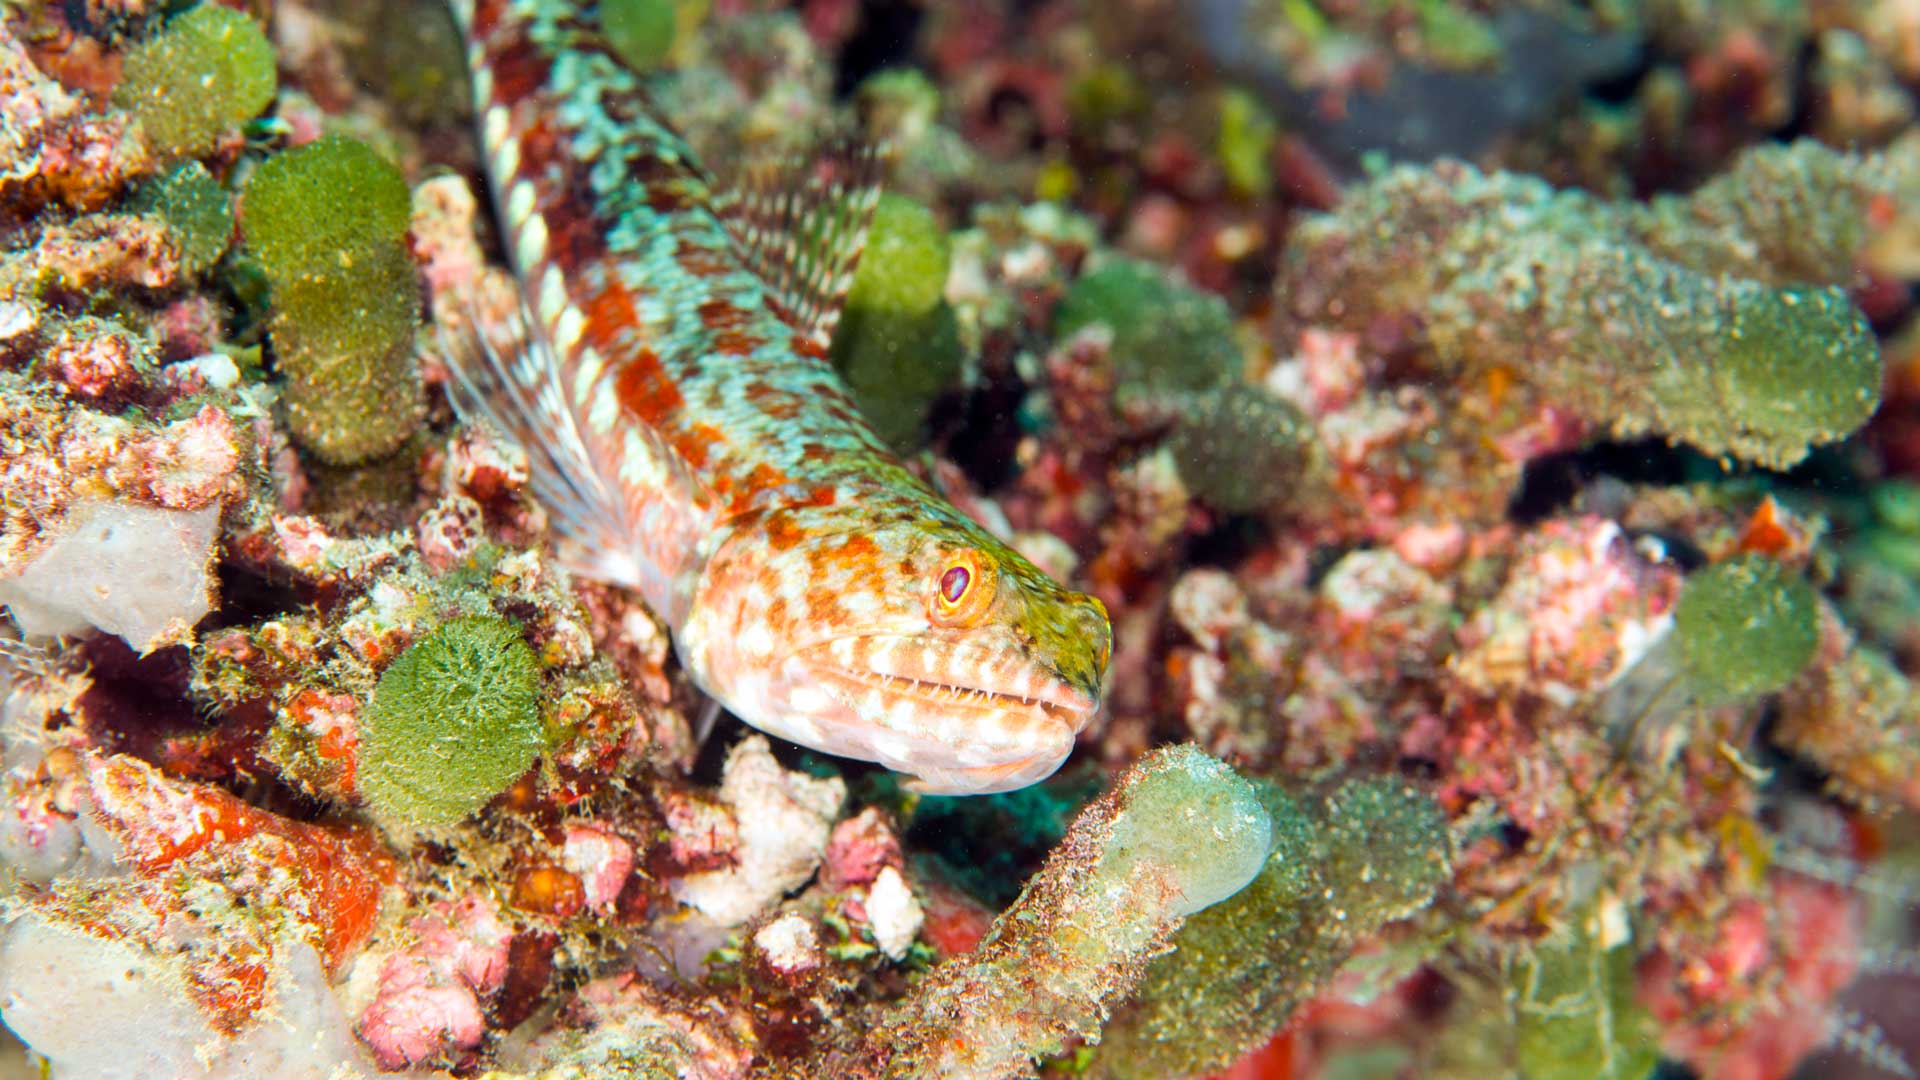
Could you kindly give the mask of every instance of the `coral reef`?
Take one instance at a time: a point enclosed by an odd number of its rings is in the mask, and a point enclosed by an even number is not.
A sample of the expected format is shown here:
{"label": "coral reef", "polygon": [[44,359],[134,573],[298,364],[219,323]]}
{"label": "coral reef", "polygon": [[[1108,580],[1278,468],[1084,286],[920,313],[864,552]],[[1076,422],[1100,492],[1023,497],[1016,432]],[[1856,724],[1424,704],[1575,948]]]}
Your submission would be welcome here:
{"label": "coral reef", "polygon": [[[895,1077],[1844,1079],[1913,1075],[1920,726],[1920,18],[1904,0],[1742,4],[1499,2],[634,0],[452,7],[470,24],[546,11],[560,40],[602,21],[612,52],[486,51],[477,115],[444,0],[0,4],[0,969],[1,1075],[878,1080]],[[856,450],[1105,608],[1112,628],[1102,701],[1052,778],[991,796],[926,796],[887,771],[748,731],[696,685],[676,653],[673,589],[643,592],[575,571],[584,502],[549,483],[553,462],[456,412],[463,345],[507,346],[524,300],[608,404],[579,428],[629,448],[618,480],[638,536],[661,525],[657,490],[749,436],[824,459],[849,449],[788,431],[767,391],[673,400],[652,372],[682,342],[636,332],[677,311],[713,363],[746,363],[733,311],[700,302],[715,281],[804,333],[829,292],[848,289],[832,342],[796,337],[751,363],[804,362],[809,400],[871,421]],[[882,145],[883,186],[858,266],[815,259],[809,196],[766,188],[778,162],[815,188],[842,182],[848,133]],[[752,492],[677,491],[714,515],[690,552],[795,499],[867,506],[868,492],[753,478]],[[768,606],[855,601],[804,575],[761,589]],[[712,248],[653,227],[711,194]],[[639,420],[678,408],[705,419],[664,453]],[[805,650],[751,673],[821,696]],[[622,159],[618,131],[662,120],[684,136]],[[517,281],[502,253],[534,245],[567,274]],[[554,80],[576,84],[593,117],[547,115]],[[645,233],[659,242],[606,276],[603,254]],[[486,170],[538,179],[532,195],[488,191]],[[893,524],[832,536],[850,554]],[[938,684],[960,710],[981,684]]]}
{"label": "coral reef", "polygon": [[1846,436],[1866,421],[1878,403],[1881,373],[1877,347],[1858,308],[1827,282],[1844,280],[1866,229],[1870,203],[1895,199],[1896,182],[1883,160],[1842,157],[1812,142],[1788,150],[1753,152],[1713,187],[1644,209],[1608,207],[1578,192],[1556,192],[1533,179],[1451,165],[1396,169],[1354,190],[1334,214],[1302,226],[1278,286],[1284,310],[1306,323],[1362,331],[1383,321],[1412,318],[1439,375],[1461,381],[1499,380],[1513,428],[1540,413],[1558,417],[1559,426],[1623,437],[1652,434],[1776,468],[1794,464],[1814,445]]}

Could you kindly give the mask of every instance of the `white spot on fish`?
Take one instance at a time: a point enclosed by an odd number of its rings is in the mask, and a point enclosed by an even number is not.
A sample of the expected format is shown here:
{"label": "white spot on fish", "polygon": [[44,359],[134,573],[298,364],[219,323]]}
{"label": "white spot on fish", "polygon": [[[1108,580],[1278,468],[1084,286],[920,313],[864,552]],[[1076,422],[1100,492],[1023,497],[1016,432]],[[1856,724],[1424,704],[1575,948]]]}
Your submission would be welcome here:
{"label": "white spot on fish", "polygon": [[548,233],[544,221],[537,215],[527,220],[519,231],[516,255],[519,266],[523,268],[534,266],[543,260],[546,252]]}
{"label": "white spot on fish", "polygon": [[805,714],[818,714],[826,711],[832,704],[831,698],[820,688],[810,685],[795,687],[788,695],[788,702],[792,709]]}
{"label": "white spot on fish", "polygon": [[507,200],[506,211],[509,224],[516,225],[528,219],[535,209],[537,193],[531,181],[523,179],[513,183]]}
{"label": "white spot on fish", "polygon": [[[538,294],[539,313],[546,325],[552,326],[556,324],[561,313],[570,307],[564,278],[558,266],[548,265],[542,277]],[[543,222],[540,231],[540,243],[544,251],[546,232]],[[526,230],[522,231],[522,242],[526,243]],[[524,265],[532,265],[530,261]]]}
{"label": "white spot on fish", "polygon": [[[571,352],[578,343],[584,331],[584,317],[577,307],[568,305],[553,323],[553,339],[555,347],[563,353]],[[576,385],[583,388],[591,385],[592,379]],[[584,394],[584,389],[577,389],[576,394]]]}
{"label": "white spot on fish", "polygon": [[[486,145],[498,153],[509,147],[510,122],[507,110],[503,106],[495,105],[487,108],[484,117],[483,139]],[[506,170],[501,176],[510,174],[512,170]]]}
{"label": "white spot on fish", "polygon": [[772,656],[775,648],[774,640],[767,626],[763,623],[757,622],[744,629],[739,638],[740,647],[752,657],[764,661]]}
{"label": "white spot on fish", "polygon": [[[517,140],[507,139],[503,137],[503,141],[493,146],[492,154],[493,174],[496,179],[502,181],[512,176],[517,172],[519,163],[519,148]],[[498,112],[504,120],[505,116],[504,110],[496,109],[490,111],[490,117],[493,112]]]}

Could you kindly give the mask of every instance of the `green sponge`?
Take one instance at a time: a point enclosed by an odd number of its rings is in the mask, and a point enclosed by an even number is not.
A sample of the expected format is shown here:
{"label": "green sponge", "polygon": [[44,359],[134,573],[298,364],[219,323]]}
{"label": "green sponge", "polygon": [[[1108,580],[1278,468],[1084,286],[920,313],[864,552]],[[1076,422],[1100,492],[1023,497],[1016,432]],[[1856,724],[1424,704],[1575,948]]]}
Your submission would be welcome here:
{"label": "green sponge", "polygon": [[1169,443],[1181,478],[1187,489],[1211,507],[1230,513],[1255,513],[1279,507],[1301,484],[1313,431],[1305,415],[1293,405],[1254,386],[1235,383],[1195,397],[1184,406]]}
{"label": "green sponge", "polygon": [[635,70],[647,71],[662,67],[670,57],[680,35],[681,23],[681,4],[673,0],[603,0],[599,8],[602,30],[616,56]]}
{"label": "green sponge", "polygon": [[191,274],[200,274],[211,268],[228,249],[235,222],[230,195],[198,161],[188,161],[142,191],[139,206],[163,219],[180,249],[183,267]]}
{"label": "green sponge", "polygon": [[959,383],[965,358],[956,317],[943,298],[950,259],[949,237],[931,210],[909,199],[884,193],[878,202],[865,249],[848,294],[845,315],[833,342],[832,357],[872,427],[895,449],[909,453],[923,441],[928,414],[934,401]]}
{"label": "green sponge", "polygon": [[1113,258],[1078,279],[1063,298],[1055,314],[1055,335],[1062,339],[1091,324],[1104,324],[1113,330],[1111,353],[1119,387],[1131,391],[1200,391],[1214,388],[1237,376],[1243,363],[1226,304],[1217,297],[1174,283],[1149,263]]}
{"label": "green sponge", "polygon": [[1865,318],[1843,291],[1835,288],[1790,287],[1753,292],[1739,297],[1713,376],[1719,407],[1739,421],[1747,438],[1768,447],[1795,447],[1828,442],[1848,435],[1866,422],[1879,404],[1881,366],[1877,342]]}

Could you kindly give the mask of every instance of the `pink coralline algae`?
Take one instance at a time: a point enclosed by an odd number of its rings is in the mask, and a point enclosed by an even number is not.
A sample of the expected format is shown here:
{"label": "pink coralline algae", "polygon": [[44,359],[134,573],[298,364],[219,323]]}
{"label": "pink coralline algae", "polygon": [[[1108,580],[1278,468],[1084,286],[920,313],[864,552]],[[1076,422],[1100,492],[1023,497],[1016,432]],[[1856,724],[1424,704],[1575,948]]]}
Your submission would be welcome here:
{"label": "pink coralline algae", "polygon": [[1601,520],[1553,522],[1528,539],[1511,570],[1510,584],[1461,631],[1454,672],[1465,684],[1483,692],[1530,688],[1569,699],[1601,690],[1639,660],[1666,629],[1680,581],[1672,567],[1633,550],[1633,545],[1614,523]]}
{"label": "pink coralline algae", "polygon": [[[477,1048],[485,1032],[484,1003],[502,988],[506,974],[510,933],[489,901],[469,896],[454,904],[442,904],[409,922],[406,933],[413,941],[379,962],[375,997],[360,1015],[357,1027],[382,1068],[391,1070],[446,1057],[449,1053]],[[374,963],[377,952],[362,958],[360,964]]]}
{"label": "pink coralline algae", "polygon": [[12,20],[0,28],[0,202],[30,211],[48,202],[75,209],[97,209],[150,167],[144,150],[130,134],[125,115],[96,115],[87,110],[80,99],[41,72],[15,35]]}

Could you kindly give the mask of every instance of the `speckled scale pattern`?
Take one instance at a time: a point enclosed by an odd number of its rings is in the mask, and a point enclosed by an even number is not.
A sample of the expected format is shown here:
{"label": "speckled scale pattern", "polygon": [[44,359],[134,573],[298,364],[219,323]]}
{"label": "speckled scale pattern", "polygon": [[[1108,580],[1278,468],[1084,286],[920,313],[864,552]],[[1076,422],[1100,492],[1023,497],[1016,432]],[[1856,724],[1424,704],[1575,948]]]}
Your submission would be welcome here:
{"label": "speckled scale pattern", "polygon": [[[839,251],[796,252],[765,208],[798,204],[762,193],[722,191],[596,33],[596,7],[539,0],[454,0],[467,32],[481,142],[506,245],[529,311],[522,349],[450,349],[463,414],[487,419],[528,448],[536,492],[548,506],[578,569],[637,587],[671,627],[681,660],[699,683],[748,723],[808,745],[917,774],[926,790],[965,792],[1014,788],[1052,772],[1098,704],[1110,633],[1098,601],[1064,589],[940,498],[891,454],[868,428],[827,359],[826,348],[876,194],[870,185],[808,192],[856,223]],[[968,565],[979,582],[963,605],[941,605],[935,583],[954,564]]]}

